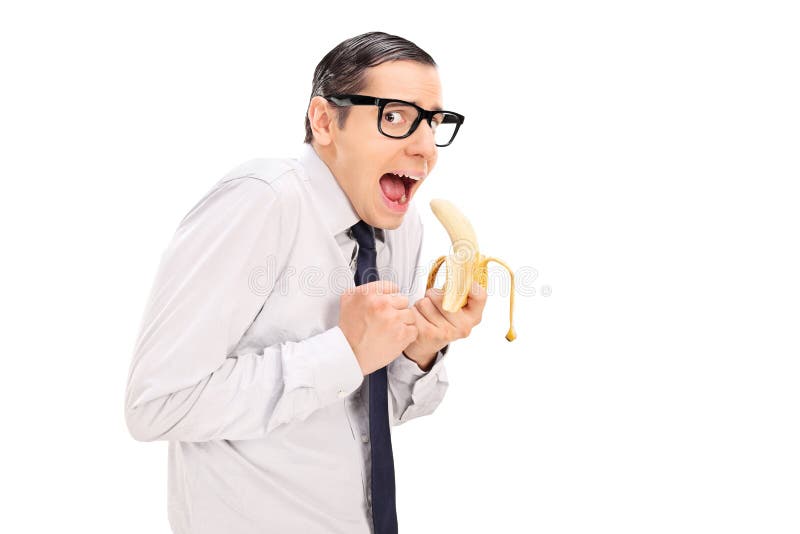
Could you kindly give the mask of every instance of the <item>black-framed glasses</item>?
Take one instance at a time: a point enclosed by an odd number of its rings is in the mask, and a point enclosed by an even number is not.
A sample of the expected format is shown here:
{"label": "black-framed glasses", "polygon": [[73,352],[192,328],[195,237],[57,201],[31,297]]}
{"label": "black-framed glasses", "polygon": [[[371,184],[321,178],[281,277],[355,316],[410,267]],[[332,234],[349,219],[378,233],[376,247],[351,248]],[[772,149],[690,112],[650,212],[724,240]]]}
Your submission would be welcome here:
{"label": "black-framed glasses", "polygon": [[407,101],[396,99],[381,98],[363,95],[337,94],[324,97],[338,106],[373,105],[379,107],[378,120],[378,131],[389,138],[401,139],[411,136],[424,118],[433,131],[436,147],[446,147],[452,142],[465,118],[462,114],[443,110],[427,110]]}

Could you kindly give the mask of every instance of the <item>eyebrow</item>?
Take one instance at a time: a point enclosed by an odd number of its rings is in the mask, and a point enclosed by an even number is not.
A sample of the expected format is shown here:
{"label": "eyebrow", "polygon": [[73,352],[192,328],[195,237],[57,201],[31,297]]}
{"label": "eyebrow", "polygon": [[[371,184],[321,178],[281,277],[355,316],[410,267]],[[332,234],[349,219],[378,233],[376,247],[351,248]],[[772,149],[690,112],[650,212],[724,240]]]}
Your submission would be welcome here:
{"label": "eyebrow", "polygon": [[[441,105],[434,106],[436,107],[431,108],[431,111],[444,111]],[[412,101],[410,102],[421,107],[424,107],[419,104],[419,103],[415,101]]]}

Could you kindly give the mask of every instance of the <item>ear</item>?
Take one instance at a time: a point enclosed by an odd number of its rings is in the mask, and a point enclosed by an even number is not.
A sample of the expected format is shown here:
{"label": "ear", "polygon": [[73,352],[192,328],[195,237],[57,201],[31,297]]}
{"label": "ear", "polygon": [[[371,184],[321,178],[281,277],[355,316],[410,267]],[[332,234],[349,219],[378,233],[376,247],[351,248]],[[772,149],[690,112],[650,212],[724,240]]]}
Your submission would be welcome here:
{"label": "ear", "polygon": [[310,100],[308,111],[308,117],[315,141],[320,145],[325,146],[329,145],[333,140],[332,129],[336,127],[335,123],[336,113],[332,106],[322,96],[315,96]]}

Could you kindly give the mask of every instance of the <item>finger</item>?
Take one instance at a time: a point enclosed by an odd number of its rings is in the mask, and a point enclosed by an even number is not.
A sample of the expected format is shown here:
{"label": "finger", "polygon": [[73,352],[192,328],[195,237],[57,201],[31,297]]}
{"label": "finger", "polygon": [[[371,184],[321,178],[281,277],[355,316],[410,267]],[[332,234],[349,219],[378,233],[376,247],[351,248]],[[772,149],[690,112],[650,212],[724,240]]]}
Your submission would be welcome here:
{"label": "finger", "polygon": [[442,319],[453,326],[458,326],[459,322],[458,316],[461,311],[455,313],[444,310],[443,303],[444,294],[442,290],[436,290],[432,288],[426,292],[426,295],[438,312]]}
{"label": "finger", "polygon": [[416,315],[414,309],[410,309],[406,308],[398,312],[399,316],[399,320],[403,323],[409,325],[416,324]]}
{"label": "finger", "polygon": [[415,306],[421,315],[430,323],[439,328],[445,326],[448,322],[439,309],[437,308],[429,297],[419,299],[415,304]]}
{"label": "finger", "polygon": [[355,286],[356,291],[363,293],[376,294],[395,294],[399,293],[399,288],[396,283],[389,280],[379,280]]}
{"label": "finger", "polygon": [[429,320],[415,305],[408,309],[413,312],[415,320],[415,324],[420,328],[428,327],[431,328],[436,328],[436,325]]}
{"label": "finger", "polygon": [[469,318],[472,326],[476,325],[481,322],[482,316],[487,300],[488,294],[485,288],[476,282],[474,282],[466,304],[463,309],[465,313]]}
{"label": "finger", "polygon": [[387,296],[389,300],[391,307],[399,310],[403,310],[408,308],[408,297],[404,295],[400,294],[391,295]]}
{"label": "finger", "polygon": [[480,311],[484,306],[486,302],[488,294],[486,290],[477,282],[473,282],[472,286],[468,295],[468,298],[464,308],[469,312],[472,312],[476,310]]}

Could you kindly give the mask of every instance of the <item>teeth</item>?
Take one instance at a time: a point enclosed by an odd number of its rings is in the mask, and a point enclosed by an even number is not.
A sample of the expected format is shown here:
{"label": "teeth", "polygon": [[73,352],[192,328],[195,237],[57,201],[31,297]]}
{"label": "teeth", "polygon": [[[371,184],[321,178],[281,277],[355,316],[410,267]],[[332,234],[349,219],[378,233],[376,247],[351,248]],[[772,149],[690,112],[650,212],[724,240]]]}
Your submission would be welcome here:
{"label": "teeth", "polygon": [[409,175],[402,172],[396,172],[392,173],[398,176],[409,178],[413,180],[418,181],[422,179],[421,177]]}
{"label": "teeth", "polygon": [[405,203],[407,201],[407,197],[405,193],[404,193],[401,198],[400,197],[399,203]]}

